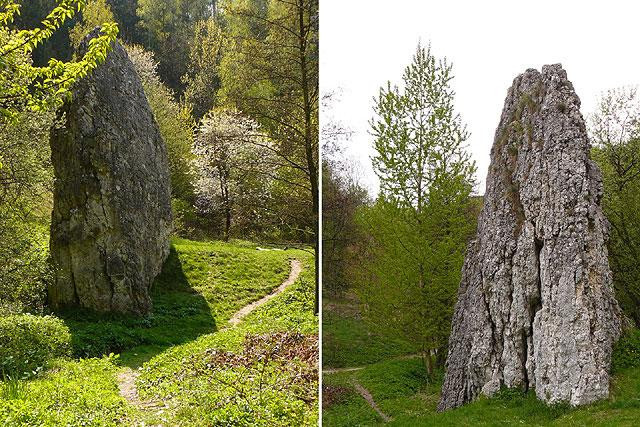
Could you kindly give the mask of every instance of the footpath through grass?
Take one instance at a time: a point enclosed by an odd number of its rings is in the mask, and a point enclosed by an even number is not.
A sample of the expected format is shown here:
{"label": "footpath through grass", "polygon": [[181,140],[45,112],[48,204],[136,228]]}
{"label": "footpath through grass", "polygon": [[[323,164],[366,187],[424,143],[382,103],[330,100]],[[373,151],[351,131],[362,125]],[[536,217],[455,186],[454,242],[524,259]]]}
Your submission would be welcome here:
{"label": "footpath through grass", "polygon": [[[98,315],[86,312],[66,313],[62,316],[71,333],[75,359],[57,359],[26,380],[7,379],[0,384],[0,425],[14,426],[33,425],[51,426],[179,425],[317,425],[317,318],[313,313],[314,278],[312,254],[301,250],[259,251],[250,242],[197,242],[175,239],[170,257],[153,288],[154,312],[144,319]],[[237,327],[228,327],[228,319],[240,308],[272,292],[288,277],[291,257],[300,260],[304,268],[297,281],[281,294],[249,314]],[[117,376],[126,366],[138,371],[136,385],[140,399],[154,401],[159,409],[149,410],[131,404],[120,395]]]}
{"label": "footpath through grass", "polygon": [[[331,337],[330,346],[341,343],[344,354],[337,359],[329,352],[329,360],[336,365],[343,365],[347,362],[375,361],[360,370],[323,374],[323,425],[327,427],[388,425],[395,426],[510,426],[520,425],[533,426],[638,426],[640,418],[640,347],[640,332],[633,333],[618,345],[614,359],[614,373],[610,399],[580,408],[571,408],[565,405],[549,406],[536,399],[534,392],[525,394],[515,390],[504,390],[492,399],[483,398],[455,410],[439,413],[435,410],[439,401],[443,372],[438,373],[435,379],[428,381],[424,365],[420,359],[398,359],[397,355],[403,347],[391,340],[385,342],[369,330],[363,322],[358,320],[357,309],[329,303],[330,313],[323,311],[323,344],[326,353],[326,336]],[[359,384],[368,390],[381,411],[393,419],[387,424],[382,419],[357,391],[355,384]],[[355,325],[351,330],[347,325]],[[352,339],[348,336],[352,330]]]}

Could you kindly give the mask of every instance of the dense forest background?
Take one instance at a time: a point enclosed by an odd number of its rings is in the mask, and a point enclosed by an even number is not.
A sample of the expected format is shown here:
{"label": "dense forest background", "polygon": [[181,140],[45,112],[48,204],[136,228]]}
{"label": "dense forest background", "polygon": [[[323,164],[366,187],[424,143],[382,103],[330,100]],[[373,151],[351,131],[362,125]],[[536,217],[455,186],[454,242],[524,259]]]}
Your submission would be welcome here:
{"label": "dense forest background", "polygon": [[[118,37],[127,50],[141,78],[149,102],[166,143],[169,155],[175,234],[191,238],[241,238],[269,244],[314,246],[318,235],[318,3],[256,0],[160,0],[89,0],[82,11],[67,19],[29,54],[20,58],[35,67],[49,67],[52,59],[75,62],[74,49],[92,28],[114,21],[118,27]],[[52,274],[48,259],[48,238],[52,198],[53,177],[48,131],[56,122],[55,107],[33,109],[17,108],[11,118],[0,122],[0,289],[2,311],[43,311],[45,303],[46,285]],[[60,3],[55,0],[26,1],[0,35],[4,41],[16,29],[35,28]],[[14,2],[0,2],[3,7]]]}

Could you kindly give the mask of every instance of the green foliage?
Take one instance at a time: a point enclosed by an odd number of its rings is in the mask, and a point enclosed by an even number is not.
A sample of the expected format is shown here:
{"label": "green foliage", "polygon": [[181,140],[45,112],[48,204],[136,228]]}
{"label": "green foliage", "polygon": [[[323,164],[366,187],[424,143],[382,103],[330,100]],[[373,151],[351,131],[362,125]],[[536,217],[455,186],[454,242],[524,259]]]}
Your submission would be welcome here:
{"label": "green foliage", "polygon": [[49,361],[58,357],[69,356],[71,351],[71,337],[68,329],[61,320],[50,316],[38,316],[27,314],[11,315],[0,317],[0,360],[0,371],[6,375],[20,375],[34,371],[46,365]]}
{"label": "green foliage", "polygon": [[[371,122],[376,152],[372,163],[381,183],[381,192],[376,204],[359,209],[358,220],[365,234],[359,265],[356,270],[359,295],[366,309],[362,315],[380,328],[386,328],[418,346],[426,354],[445,354],[466,242],[474,228],[475,218],[469,218],[475,166],[464,146],[467,134],[459,116],[454,112],[453,95],[450,85],[452,68],[444,61],[437,61],[428,48],[418,47],[412,63],[404,70],[402,90],[390,84],[381,89],[374,108],[376,116]],[[431,356],[426,359],[431,370]]]}
{"label": "green foliage", "polygon": [[76,23],[70,31],[70,39],[73,46],[77,48],[84,37],[96,27],[104,25],[106,23],[114,22],[114,16],[109,5],[106,0],[89,0],[82,12],[82,19]]}
{"label": "green foliage", "polygon": [[82,59],[74,62],[63,62],[52,58],[45,67],[32,67],[30,55],[34,49],[52,36],[54,32],[86,5],[86,0],[61,0],[58,6],[53,9],[43,21],[40,27],[28,30],[11,30],[7,27],[14,19],[19,10],[19,4],[13,1],[7,1],[2,4],[3,9],[0,13],[0,66],[4,71],[0,75],[0,124],[8,119],[13,119],[20,111],[41,111],[57,107],[66,97],[70,96],[73,84],[79,79],[84,77],[105,60],[118,31],[117,25],[113,23],[106,23],[102,26],[101,35],[91,40]]}
{"label": "green foliage", "polygon": [[357,210],[368,201],[368,193],[355,179],[353,171],[343,164],[327,155],[327,150],[323,151],[322,202],[323,224],[322,231],[323,247],[323,290],[326,294],[338,295],[346,291],[353,285],[349,270],[357,258],[358,247],[364,237],[355,219]]}
{"label": "green foliage", "polygon": [[187,72],[182,78],[183,82],[186,86],[185,95],[185,102],[192,107],[194,117],[199,120],[216,105],[217,97],[217,92],[220,88],[221,83],[219,73],[220,64],[226,40],[226,35],[218,19],[211,18],[207,20],[196,23],[193,37],[189,45],[189,62]]}
{"label": "green foliage", "polygon": [[592,156],[602,171],[604,188],[603,193],[602,206],[611,226],[611,232],[608,249],[617,298],[625,313],[635,321],[636,325],[640,326],[640,97],[635,89],[619,89],[610,91],[603,96],[597,111],[591,119],[590,134],[595,146],[592,151]]}
{"label": "green foliage", "polygon": [[328,368],[356,367],[375,363],[387,359],[418,352],[416,347],[395,334],[388,334],[388,330],[384,328],[378,328],[362,320],[358,306],[358,302],[350,299],[330,299],[323,294],[323,367]]}
{"label": "green foliage", "polygon": [[[132,409],[119,394],[116,379],[117,369],[111,356],[103,359],[89,359],[77,361],[56,361],[50,371],[37,379],[22,383],[18,392],[9,398],[0,394],[0,424],[7,426],[57,426],[61,425],[76,426],[110,426],[131,425]],[[0,387],[6,386],[4,382]]]}
{"label": "green foliage", "polygon": [[153,53],[146,51],[140,46],[126,46],[128,54],[133,63],[136,70],[141,78],[144,90],[167,147],[169,161],[172,192],[172,197],[191,203],[193,202],[193,177],[190,164],[193,157],[191,153],[193,138],[194,125],[189,108],[183,104],[176,102],[173,92],[160,81],[157,72],[157,64],[154,59]]}
{"label": "green foliage", "polygon": [[612,358],[612,372],[621,372],[629,368],[640,368],[640,329],[634,329],[626,332],[618,341],[615,345]]}
{"label": "green foliage", "polygon": [[139,24],[147,33],[147,47],[153,50],[159,62],[159,74],[163,82],[179,94],[183,93],[184,87],[180,78],[185,74],[188,61],[189,50],[185,48],[189,44],[195,23],[209,17],[211,13],[211,0],[138,0],[137,14],[140,19]]}
{"label": "green foliage", "polygon": [[234,107],[257,121],[274,144],[271,151],[280,166],[272,178],[277,181],[271,192],[273,199],[279,201],[269,206],[273,213],[271,221],[279,226],[285,238],[310,243],[316,241],[319,184],[318,139],[318,0],[307,0],[296,2],[267,2],[247,0],[227,0],[222,5],[228,35],[219,68],[221,87],[218,93],[220,105]]}
{"label": "green foliage", "polygon": [[3,124],[3,129],[0,133],[0,179],[0,310],[41,312],[45,302],[46,284],[52,275],[48,260],[48,236],[52,202],[51,191],[53,183],[53,175],[50,158],[49,129],[54,123],[53,113],[40,112],[36,113],[26,112],[15,115],[13,122]]}

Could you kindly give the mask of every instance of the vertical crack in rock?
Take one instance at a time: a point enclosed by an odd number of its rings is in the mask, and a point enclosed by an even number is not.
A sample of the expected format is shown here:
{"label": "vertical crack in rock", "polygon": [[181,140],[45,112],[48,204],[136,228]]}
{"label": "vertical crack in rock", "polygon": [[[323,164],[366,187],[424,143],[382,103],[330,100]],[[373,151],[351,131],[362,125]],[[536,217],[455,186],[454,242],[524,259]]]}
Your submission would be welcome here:
{"label": "vertical crack in rock", "polygon": [[[103,311],[143,314],[151,310],[150,287],[168,254],[171,219],[169,172],[166,148],[137,74],[123,47],[116,41],[105,62],[96,68],[91,75],[78,82],[73,92],[73,98],[62,107],[59,113],[62,125],[53,129],[51,134],[52,160],[55,174],[54,195],[50,243],[52,258],[56,267],[55,281],[49,287],[49,302],[54,309],[77,306]],[[80,44],[80,56],[86,51],[90,40],[100,33],[97,28]]]}
{"label": "vertical crack in rock", "polygon": [[573,405],[586,404],[608,396],[610,363],[613,344],[621,333],[621,314],[613,292],[607,254],[608,225],[600,207],[602,181],[597,166],[589,159],[589,144],[578,97],[560,64],[543,66],[542,72],[530,69],[516,78],[508,92],[493,144],[483,209],[479,217],[477,237],[469,244],[454,314],[444,381],[439,410],[457,407],[482,394],[490,396],[504,386],[534,389],[539,398],[550,403],[567,402]]}

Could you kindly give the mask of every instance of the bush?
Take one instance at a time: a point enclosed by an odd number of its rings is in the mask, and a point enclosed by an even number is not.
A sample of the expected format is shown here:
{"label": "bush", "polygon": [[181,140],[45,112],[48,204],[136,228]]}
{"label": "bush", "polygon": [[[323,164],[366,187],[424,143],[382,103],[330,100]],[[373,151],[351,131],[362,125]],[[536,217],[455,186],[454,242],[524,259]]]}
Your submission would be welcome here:
{"label": "bush", "polygon": [[69,356],[71,352],[71,336],[69,330],[60,319],[50,316],[37,316],[28,314],[0,316],[0,371],[5,375],[11,375],[28,373],[38,369],[54,358]]}
{"label": "bush", "polygon": [[612,360],[612,369],[614,373],[629,368],[640,367],[640,329],[633,329],[624,334],[615,345]]}

